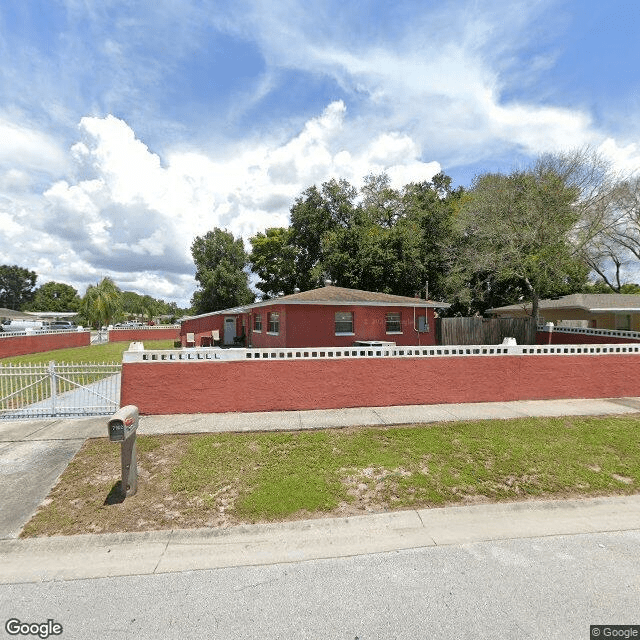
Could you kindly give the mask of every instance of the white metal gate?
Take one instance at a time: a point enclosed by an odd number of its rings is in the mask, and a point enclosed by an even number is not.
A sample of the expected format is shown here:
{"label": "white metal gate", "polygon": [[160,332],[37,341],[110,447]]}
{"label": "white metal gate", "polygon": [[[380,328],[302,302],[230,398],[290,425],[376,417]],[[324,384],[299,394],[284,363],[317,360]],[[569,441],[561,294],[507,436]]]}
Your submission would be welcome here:
{"label": "white metal gate", "polygon": [[57,363],[52,361],[48,364],[18,364],[0,365],[0,419],[32,418],[38,417],[109,415],[119,408],[121,367],[121,363]]}

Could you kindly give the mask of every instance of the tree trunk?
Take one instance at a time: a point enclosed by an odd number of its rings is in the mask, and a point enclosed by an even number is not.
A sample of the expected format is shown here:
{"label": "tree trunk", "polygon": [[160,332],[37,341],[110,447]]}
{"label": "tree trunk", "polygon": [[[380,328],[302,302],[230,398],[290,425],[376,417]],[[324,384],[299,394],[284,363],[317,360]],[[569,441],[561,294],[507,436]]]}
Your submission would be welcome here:
{"label": "tree trunk", "polygon": [[532,304],[531,315],[534,319],[537,328],[539,321],[539,296],[537,291],[532,285],[528,278],[523,279],[531,295]]}

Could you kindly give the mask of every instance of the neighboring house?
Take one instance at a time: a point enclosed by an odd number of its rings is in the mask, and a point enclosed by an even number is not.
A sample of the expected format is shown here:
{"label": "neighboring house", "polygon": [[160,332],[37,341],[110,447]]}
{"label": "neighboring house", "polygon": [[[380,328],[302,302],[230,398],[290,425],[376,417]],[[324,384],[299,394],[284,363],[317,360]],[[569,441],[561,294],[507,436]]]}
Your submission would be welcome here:
{"label": "neighboring house", "polygon": [[[620,294],[572,294],[554,299],[545,299],[539,301],[539,322],[543,324],[551,321],[557,326],[565,326],[632,331],[640,331],[640,295]],[[522,317],[531,314],[531,303],[526,303],[490,309],[486,313],[501,317]]]}
{"label": "neighboring house", "polygon": [[183,345],[187,345],[187,338],[192,337],[197,346],[210,343],[216,334],[221,344],[227,345],[240,344],[256,347],[332,347],[351,346],[357,342],[392,342],[398,345],[435,345],[435,309],[449,307],[448,303],[439,303],[415,298],[329,286],[323,287],[270,300],[184,319],[182,323],[181,334]]}

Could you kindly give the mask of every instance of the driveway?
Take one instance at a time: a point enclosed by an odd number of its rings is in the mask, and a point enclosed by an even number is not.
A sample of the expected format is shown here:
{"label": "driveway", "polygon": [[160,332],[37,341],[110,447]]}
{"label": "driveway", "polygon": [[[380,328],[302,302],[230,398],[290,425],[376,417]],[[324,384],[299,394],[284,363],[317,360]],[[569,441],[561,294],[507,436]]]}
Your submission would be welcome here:
{"label": "driveway", "polygon": [[62,420],[55,419],[23,422],[0,422],[0,539],[15,538],[37,508],[46,497],[64,470],[87,438],[96,435],[101,429],[101,435],[106,433],[106,418]]}

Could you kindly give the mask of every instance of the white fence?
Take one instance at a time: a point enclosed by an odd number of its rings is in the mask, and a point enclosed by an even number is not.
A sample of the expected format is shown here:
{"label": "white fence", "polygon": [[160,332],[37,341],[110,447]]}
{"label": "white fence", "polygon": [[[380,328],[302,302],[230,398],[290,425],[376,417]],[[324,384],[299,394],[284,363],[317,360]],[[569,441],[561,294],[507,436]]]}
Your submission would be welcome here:
{"label": "white fence", "polygon": [[[632,340],[636,339],[640,341],[640,332],[616,330],[600,329],[576,327],[570,327],[559,325],[551,326],[552,332],[570,333],[575,334],[591,335],[605,337],[611,337],[624,338]],[[538,325],[537,330],[540,331],[549,331],[549,325]]]}
{"label": "white fence", "polygon": [[0,339],[4,339],[8,338],[52,334],[62,334],[84,332],[88,331],[88,329],[81,327],[70,329],[57,329],[52,330],[38,329],[29,329],[22,331],[9,331],[5,330],[0,333]]}
{"label": "white fence", "polygon": [[275,360],[361,358],[410,357],[414,358],[435,357],[503,356],[572,355],[640,354],[640,344],[533,345],[480,345],[416,347],[348,347],[326,348],[251,348],[223,349],[215,347],[189,348],[178,350],[130,350],[123,353],[123,363],[188,362],[244,360]]}
{"label": "white fence", "polygon": [[110,326],[108,330],[111,331],[126,331],[137,330],[151,331],[151,332],[159,330],[174,329],[180,329],[181,325],[177,324],[175,325],[148,325],[132,326],[122,327]]}
{"label": "white fence", "polygon": [[0,365],[0,419],[67,416],[109,415],[118,409],[120,400],[121,363],[57,363],[52,361],[48,364],[18,364]]}

